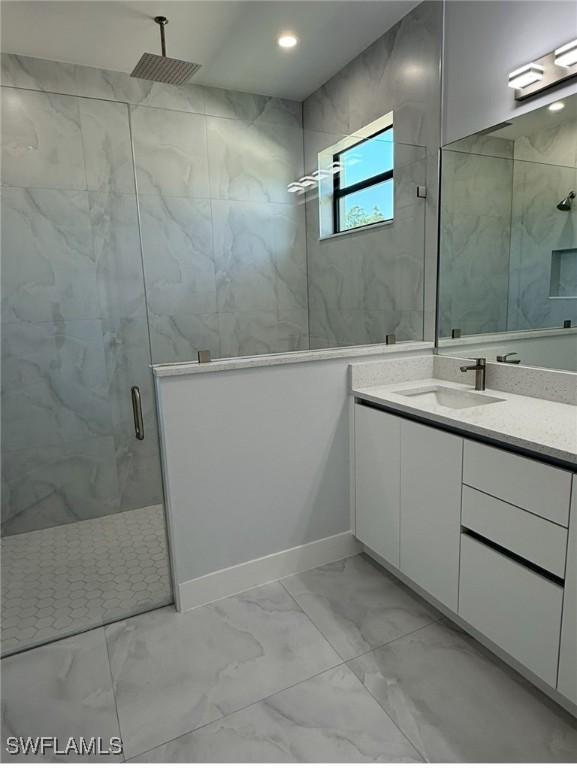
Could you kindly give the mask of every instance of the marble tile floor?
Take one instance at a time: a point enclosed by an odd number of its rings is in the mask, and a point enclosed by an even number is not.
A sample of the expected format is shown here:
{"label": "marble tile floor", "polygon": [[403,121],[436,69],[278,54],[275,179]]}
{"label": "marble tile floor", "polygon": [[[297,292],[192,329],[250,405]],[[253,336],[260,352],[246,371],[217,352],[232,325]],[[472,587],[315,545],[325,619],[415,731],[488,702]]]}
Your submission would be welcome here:
{"label": "marble tile floor", "polygon": [[140,612],[169,604],[172,598],[163,506],[156,505],[41,530],[4,537],[1,543],[2,609],[1,648],[4,655],[77,633]]}
{"label": "marble tile floor", "polygon": [[2,735],[38,735],[123,737],[124,760],[138,762],[574,762],[577,758],[577,722],[466,635],[457,630],[411,592],[361,555],[259,587],[183,614],[166,607],[7,658],[2,665]]}

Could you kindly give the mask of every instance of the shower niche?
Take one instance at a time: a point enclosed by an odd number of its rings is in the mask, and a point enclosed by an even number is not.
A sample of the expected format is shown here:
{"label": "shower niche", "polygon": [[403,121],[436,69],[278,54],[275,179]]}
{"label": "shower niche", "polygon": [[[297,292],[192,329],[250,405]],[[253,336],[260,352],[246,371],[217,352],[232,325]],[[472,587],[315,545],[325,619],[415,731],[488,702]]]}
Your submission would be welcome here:
{"label": "shower niche", "polygon": [[551,269],[550,298],[564,298],[577,299],[577,248],[554,250],[551,257]]}

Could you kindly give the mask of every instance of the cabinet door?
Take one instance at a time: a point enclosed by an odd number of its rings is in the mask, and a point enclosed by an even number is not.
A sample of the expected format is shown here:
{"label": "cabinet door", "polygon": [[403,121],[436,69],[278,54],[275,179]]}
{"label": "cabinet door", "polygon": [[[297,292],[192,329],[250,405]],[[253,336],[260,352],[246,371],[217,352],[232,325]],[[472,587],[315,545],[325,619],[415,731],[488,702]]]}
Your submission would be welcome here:
{"label": "cabinet door", "polygon": [[559,653],[559,637],[563,595],[562,587],[520,563],[464,533],[461,539],[459,615],[479,631],[553,687],[556,685]]}
{"label": "cabinet door", "polygon": [[577,705],[577,475],[573,475],[573,493],[569,529],[569,539],[565,580],[561,641],[558,683],[558,690]]}
{"label": "cabinet door", "polygon": [[409,421],[403,421],[401,432],[401,501],[400,568],[408,577],[453,611],[458,610],[458,593],[462,459],[463,440],[456,436]]}
{"label": "cabinet door", "polygon": [[355,486],[356,508],[356,537],[394,566],[399,566],[400,469],[400,438],[401,422],[399,418],[384,412],[362,405],[355,405]]}

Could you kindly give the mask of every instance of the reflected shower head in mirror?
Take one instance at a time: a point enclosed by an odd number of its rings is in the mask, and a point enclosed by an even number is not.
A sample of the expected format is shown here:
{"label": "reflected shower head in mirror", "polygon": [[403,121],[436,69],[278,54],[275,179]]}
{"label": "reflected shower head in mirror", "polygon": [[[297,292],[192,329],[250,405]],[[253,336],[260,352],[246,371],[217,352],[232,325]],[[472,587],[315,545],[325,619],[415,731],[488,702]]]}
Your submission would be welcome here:
{"label": "reflected shower head in mirror", "polygon": [[572,207],[572,202],[576,195],[575,191],[570,191],[567,197],[560,201],[556,206],[558,210],[563,211],[571,211]]}

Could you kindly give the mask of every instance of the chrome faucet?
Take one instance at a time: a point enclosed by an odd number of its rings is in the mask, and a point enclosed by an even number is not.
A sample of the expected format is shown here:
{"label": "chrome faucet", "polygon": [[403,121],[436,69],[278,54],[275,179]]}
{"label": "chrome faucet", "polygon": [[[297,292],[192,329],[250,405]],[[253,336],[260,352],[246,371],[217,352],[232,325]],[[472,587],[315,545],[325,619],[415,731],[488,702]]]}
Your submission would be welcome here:
{"label": "chrome faucet", "polygon": [[509,359],[515,356],[519,353],[514,352],[510,352],[503,355],[496,355],[496,361],[502,363],[507,363],[515,365],[520,363],[521,361],[519,357],[517,357],[514,359]]}
{"label": "chrome faucet", "polygon": [[475,390],[480,391],[485,391],[486,371],[486,358],[475,358],[475,365],[465,366],[460,366],[460,371],[462,372],[475,371]]}

